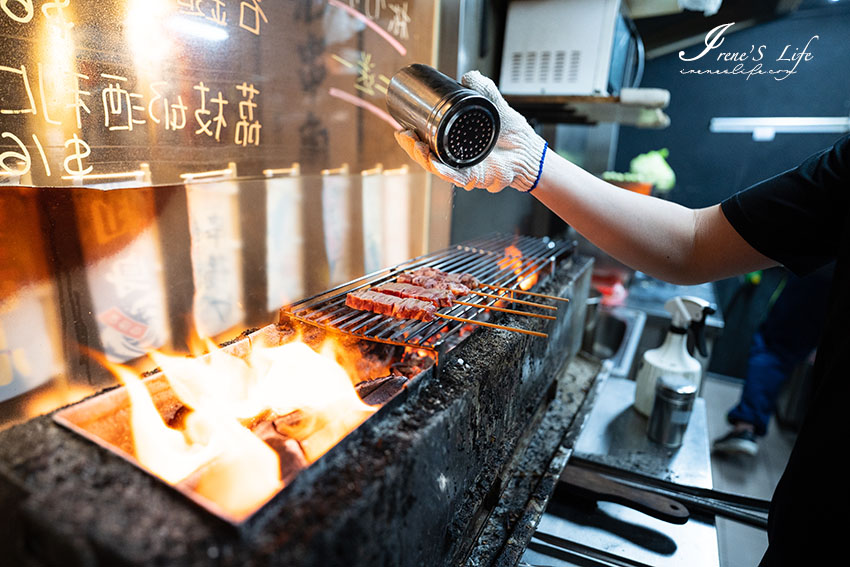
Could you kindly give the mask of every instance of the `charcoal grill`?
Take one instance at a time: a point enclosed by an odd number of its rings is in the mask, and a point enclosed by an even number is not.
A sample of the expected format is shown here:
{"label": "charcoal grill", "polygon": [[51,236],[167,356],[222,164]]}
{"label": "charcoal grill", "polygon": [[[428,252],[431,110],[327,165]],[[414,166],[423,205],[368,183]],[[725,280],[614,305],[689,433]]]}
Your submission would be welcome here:
{"label": "charcoal grill", "polygon": [[[552,489],[564,459],[568,428],[575,426],[594,381],[596,366],[577,356],[592,261],[572,253],[572,244],[544,239],[494,235],[431,254],[376,272],[284,308],[277,328],[282,329],[292,319],[368,340],[435,350],[439,362],[417,375],[407,388],[306,469],[242,525],[229,525],[113,452],[57,424],[55,414],[43,416],[0,433],[0,506],[6,511],[0,521],[0,554],[27,566],[78,565],[198,565],[406,565],[515,564]],[[547,329],[548,340],[486,327],[460,337],[464,323],[442,320],[431,322],[399,320],[347,308],[343,299],[348,292],[391,279],[401,272],[423,266],[473,274],[485,283],[516,290],[525,276],[543,275],[533,291],[572,300],[559,306],[557,320],[532,319],[514,314],[498,314],[499,323]],[[441,309],[478,321],[497,316],[489,309],[498,299],[475,297],[475,305]],[[508,245],[518,248],[522,257],[505,255]]]}

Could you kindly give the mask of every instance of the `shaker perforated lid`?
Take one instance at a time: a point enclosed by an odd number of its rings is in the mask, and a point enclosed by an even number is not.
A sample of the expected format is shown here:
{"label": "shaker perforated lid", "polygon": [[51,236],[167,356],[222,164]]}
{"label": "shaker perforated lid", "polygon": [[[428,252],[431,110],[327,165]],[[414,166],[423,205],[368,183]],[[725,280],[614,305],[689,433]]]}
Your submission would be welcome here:
{"label": "shaker perforated lid", "polygon": [[487,108],[478,104],[460,105],[448,119],[442,138],[437,141],[440,157],[451,164],[461,167],[465,167],[478,163],[488,155],[495,141],[498,125],[493,113]]}

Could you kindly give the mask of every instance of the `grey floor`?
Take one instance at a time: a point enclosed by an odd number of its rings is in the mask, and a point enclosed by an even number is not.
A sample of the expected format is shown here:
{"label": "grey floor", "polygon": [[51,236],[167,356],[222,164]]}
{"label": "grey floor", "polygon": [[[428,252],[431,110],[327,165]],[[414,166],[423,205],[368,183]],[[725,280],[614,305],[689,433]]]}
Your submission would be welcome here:
{"label": "grey floor", "polygon": [[[712,455],[712,472],[714,487],[721,491],[737,493],[769,500],[786,464],[795,436],[793,432],[780,427],[774,419],[766,436],[759,441],[759,453],[754,457],[741,456],[731,457]],[[721,567],[752,567],[758,564],[767,545],[767,538],[764,531],[718,517],[718,535]],[[706,403],[709,437],[713,440],[729,431],[725,413],[738,401],[741,390],[741,384],[723,377],[709,375],[705,379],[703,393]]]}

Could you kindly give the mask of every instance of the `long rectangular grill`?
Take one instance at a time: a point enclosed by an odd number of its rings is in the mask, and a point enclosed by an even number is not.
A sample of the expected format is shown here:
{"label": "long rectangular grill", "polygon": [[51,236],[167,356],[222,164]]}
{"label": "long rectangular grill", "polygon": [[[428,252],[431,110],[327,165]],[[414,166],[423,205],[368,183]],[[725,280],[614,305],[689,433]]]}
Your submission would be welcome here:
{"label": "long rectangular grill", "polygon": [[[537,275],[541,277],[553,271],[558,261],[573,251],[574,243],[522,236],[492,235],[419,257],[389,268],[384,269],[284,307],[281,311],[281,322],[289,318],[377,341],[443,352],[450,338],[461,330],[466,323],[441,318],[428,322],[394,318],[389,316],[349,308],[345,303],[347,293],[391,281],[403,272],[429,266],[451,273],[468,273],[478,278],[481,283],[516,290],[524,279]],[[437,313],[479,321],[500,299],[479,296],[464,300],[477,306],[457,305],[440,309]],[[512,292],[493,290],[491,294],[509,300]],[[519,250],[522,256],[508,256],[505,251],[510,245]]]}
{"label": "long rectangular grill", "polygon": [[[0,555],[14,563],[42,567],[71,564],[101,567],[108,565],[239,565],[515,565],[553,488],[573,438],[565,431],[582,423],[579,410],[598,372],[598,363],[574,355],[579,346],[593,260],[572,253],[573,245],[541,239],[494,235],[402,263],[290,306],[281,315],[352,333],[355,349],[369,339],[445,349],[436,366],[426,367],[383,407],[307,468],[248,519],[238,524],[173,493],[173,486],[152,480],[148,473],[128,463],[120,454],[60,426],[59,411],[0,432],[0,508],[6,511],[0,521]],[[400,272],[423,266],[473,274],[486,283],[517,289],[522,278],[539,273],[538,291],[565,299],[546,329],[547,341],[521,334],[490,331],[460,334],[464,323],[404,321],[347,308],[344,294],[397,276]],[[255,332],[227,347],[241,353],[257,344],[273,346],[290,337],[293,328],[285,320]],[[476,317],[490,316],[491,298],[480,298],[480,306],[440,310]],[[81,417],[109,428],[127,418],[95,411]],[[503,322],[519,328],[529,318],[507,315]],[[512,245],[522,251],[521,259],[505,255],[505,248]],[[324,335],[301,328],[309,340]],[[526,330],[543,324],[535,318]]]}

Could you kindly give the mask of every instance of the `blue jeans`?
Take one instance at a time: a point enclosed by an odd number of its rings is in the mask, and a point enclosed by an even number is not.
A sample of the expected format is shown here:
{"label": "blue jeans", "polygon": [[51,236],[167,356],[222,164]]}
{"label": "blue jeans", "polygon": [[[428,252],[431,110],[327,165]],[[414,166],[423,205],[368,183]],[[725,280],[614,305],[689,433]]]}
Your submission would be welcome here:
{"label": "blue jeans", "polygon": [[776,406],[776,401],[782,386],[797,364],[803,360],[808,353],[801,358],[789,356],[785,353],[776,352],[767,347],[760,331],[754,335],[748,363],[748,373],[739,404],[728,413],[728,420],[732,423],[743,422],[753,424],[756,435],[762,436],[766,434],[768,424]]}
{"label": "blue jeans", "polygon": [[749,356],[747,374],[739,404],[726,415],[730,423],[745,422],[753,425],[757,435],[764,435],[775,408],[778,394],[796,366],[807,358],[817,346],[825,319],[833,266],[830,265],[802,278],[790,276],[781,294],[754,336]]}

